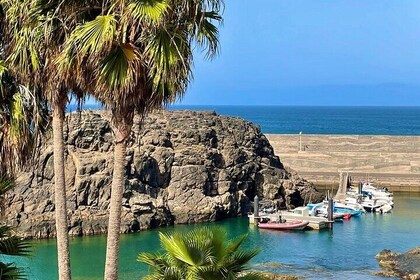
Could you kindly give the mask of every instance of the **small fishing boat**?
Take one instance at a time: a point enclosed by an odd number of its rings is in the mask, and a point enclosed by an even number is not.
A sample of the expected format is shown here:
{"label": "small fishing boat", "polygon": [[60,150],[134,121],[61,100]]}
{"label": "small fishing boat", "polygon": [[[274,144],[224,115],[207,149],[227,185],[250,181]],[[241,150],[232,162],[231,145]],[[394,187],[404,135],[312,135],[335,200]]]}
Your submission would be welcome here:
{"label": "small fishing boat", "polygon": [[[357,204],[351,204],[353,205],[341,203],[337,201],[334,201],[334,218],[336,219],[340,219],[344,218],[345,215],[349,213],[353,216],[360,216],[363,212],[364,210],[362,206]],[[329,202],[325,201],[317,204],[308,204],[307,207],[310,214],[310,215],[314,216],[318,216],[327,217],[328,211],[327,212],[328,207],[328,203]]]}
{"label": "small fishing boat", "polygon": [[375,197],[378,198],[384,198],[393,200],[393,193],[388,191],[389,190],[385,187],[381,189],[377,188],[371,183],[364,183],[363,186],[362,190],[365,192],[369,193]]}
{"label": "small fishing boat", "polygon": [[292,221],[290,222],[275,222],[259,223],[258,226],[259,228],[264,229],[283,230],[302,230],[308,226],[309,222],[307,220],[306,222],[302,221]]}
{"label": "small fishing boat", "polygon": [[357,203],[350,203],[350,202],[346,200],[346,203],[335,202],[334,205],[334,211],[340,213],[345,213],[345,214],[349,213],[353,216],[360,216],[364,211],[364,210],[363,206]]}
{"label": "small fishing boat", "polygon": [[[307,207],[308,210],[310,215],[316,217],[320,217],[327,218],[328,216],[328,202],[326,201],[323,202],[325,203],[312,204],[308,204]],[[343,219],[346,215],[347,213],[336,212],[334,209],[333,218],[334,220],[339,221]]]}

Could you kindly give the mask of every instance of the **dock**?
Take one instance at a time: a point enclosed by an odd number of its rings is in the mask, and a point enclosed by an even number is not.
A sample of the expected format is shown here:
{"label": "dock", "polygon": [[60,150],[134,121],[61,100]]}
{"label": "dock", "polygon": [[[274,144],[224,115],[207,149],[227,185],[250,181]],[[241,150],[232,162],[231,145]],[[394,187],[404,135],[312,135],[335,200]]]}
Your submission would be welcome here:
{"label": "dock", "polygon": [[[284,210],[279,210],[268,213],[260,211],[260,202],[258,196],[254,196],[254,205],[253,214],[248,215],[250,225],[251,224],[257,224],[263,220],[278,221],[285,220],[286,222],[299,221],[307,222],[309,223],[307,227],[308,229],[319,230],[327,228],[332,228],[332,224],[334,223],[332,216],[332,211],[329,219],[326,218],[311,216],[306,206],[296,208],[290,211]],[[259,213],[256,216],[255,213]]]}
{"label": "dock", "polygon": [[253,214],[248,215],[250,224],[255,224],[255,222],[261,220],[265,218],[274,221],[279,219],[280,217],[288,222],[295,221],[308,221],[309,223],[307,227],[312,230],[320,230],[328,228],[328,222],[326,218],[311,217],[311,216],[303,218],[299,218],[288,215],[289,214],[285,212],[286,211],[282,212],[267,214],[260,214],[260,216],[256,218],[255,218]]}

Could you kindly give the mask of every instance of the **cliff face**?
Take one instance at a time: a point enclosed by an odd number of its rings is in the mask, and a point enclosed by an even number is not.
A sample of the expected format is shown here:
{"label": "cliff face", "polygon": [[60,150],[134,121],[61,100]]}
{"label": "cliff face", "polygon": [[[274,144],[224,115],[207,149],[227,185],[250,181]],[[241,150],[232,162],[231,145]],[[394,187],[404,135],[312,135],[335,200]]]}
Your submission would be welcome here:
{"label": "cliff face", "polygon": [[[130,232],[177,223],[190,223],[212,221],[244,214],[248,211],[249,202],[256,194],[265,199],[274,199],[285,208],[301,205],[305,199],[317,200],[321,197],[311,184],[285,169],[266,138],[257,126],[237,118],[219,116],[214,113],[189,111],[175,112],[164,112],[146,117],[144,126],[139,130],[137,119],[127,153],[127,177],[123,203],[122,227],[121,232]],[[113,162],[113,137],[109,124],[110,114],[104,111],[69,114],[65,128],[66,156],[66,178],[71,235],[85,235],[105,233],[107,229],[107,211],[109,204]],[[46,238],[55,236],[54,211],[54,197],[53,148],[51,139],[45,141],[36,165],[19,175],[17,188],[6,199],[6,219],[14,225],[20,233],[27,237]]]}

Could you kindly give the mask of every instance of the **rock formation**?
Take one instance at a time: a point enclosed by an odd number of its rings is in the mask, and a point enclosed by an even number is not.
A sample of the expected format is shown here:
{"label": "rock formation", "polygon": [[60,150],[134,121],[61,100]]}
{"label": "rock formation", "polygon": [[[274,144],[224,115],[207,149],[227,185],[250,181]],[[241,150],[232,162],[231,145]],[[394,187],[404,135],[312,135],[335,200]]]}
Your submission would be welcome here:
{"label": "rock formation", "polygon": [[417,247],[403,254],[394,253],[389,250],[384,250],[375,256],[379,262],[379,264],[384,270],[376,274],[387,277],[396,277],[404,279],[415,280],[420,280],[420,247]]}
{"label": "rock formation", "polygon": [[[138,119],[135,123],[127,154],[127,177],[123,203],[122,227],[121,232],[127,233],[177,223],[191,223],[213,221],[245,214],[248,210],[250,200],[257,194],[262,198],[275,200],[284,207],[300,206],[306,200],[318,201],[321,197],[312,184],[285,169],[266,138],[257,126],[238,118],[219,116],[213,112],[175,111],[163,111],[144,118],[145,125],[140,129]],[[73,113],[67,116],[65,130],[66,154],[66,183],[68,190],[68,204],[71,235],[87,235],[105,233],[107,229],[107,211],[109,204],[113,162],[113,135],[109,125],[110,114],[105,111],[87,111],[80,113]],[[17,188],[6,199],[6,219],[12,222],[19,233],[31,238],[46,238],[55,237],[53,171],[53,150],[51,137],[47,137],[35,165],[20,173]]]}

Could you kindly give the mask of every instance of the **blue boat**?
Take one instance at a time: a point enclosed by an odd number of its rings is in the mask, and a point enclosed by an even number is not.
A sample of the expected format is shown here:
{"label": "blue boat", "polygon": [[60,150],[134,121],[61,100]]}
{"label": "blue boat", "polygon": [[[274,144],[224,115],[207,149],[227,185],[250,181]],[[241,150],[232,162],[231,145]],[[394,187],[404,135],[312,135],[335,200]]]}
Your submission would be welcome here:
{"label": "blue boat", "polygon": [[[363,207],[359,207],[356,205],[351,205],[343,204],[338,202],[334,202],[334,207],[333,205],[334,213],[341,213],[346,214],[350,213],[353,216],[360,216],[364,211],[363,212]],[[311,214],[322,208],[325,208],[325,201],[324,203],[310,204],[307,205],[308,210]]]}

